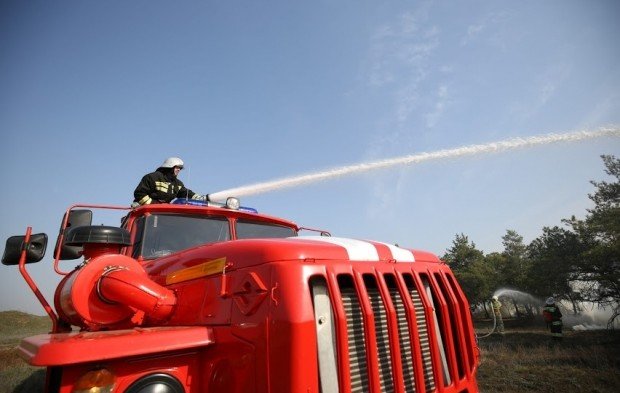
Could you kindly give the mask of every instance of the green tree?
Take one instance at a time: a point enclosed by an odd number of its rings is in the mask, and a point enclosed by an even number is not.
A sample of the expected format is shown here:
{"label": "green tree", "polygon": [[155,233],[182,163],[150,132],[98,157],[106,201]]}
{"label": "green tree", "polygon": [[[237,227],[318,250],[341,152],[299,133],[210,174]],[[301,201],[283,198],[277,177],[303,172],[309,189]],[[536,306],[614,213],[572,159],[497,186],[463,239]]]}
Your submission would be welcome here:
{"label": "green tree", "polygon": [[465,269],[455,272],[455,275],[468,299],[470,303],[474,305],[481,304],[488,300],[494,288],[493,282],[494,272],[492,266],[483,258],[472,263]]}
{"label": "green tree", "polygon": [[515,288],[524,289],[528,268],[528,262],[526,256],[526,246],[523,242],[523,237],[519,235],[516,231],[508,229],[502,239],[502,243],[504,247],[504,251],[502,252],[503,262],[500,270],[502,285],[509,286]]}
{"label": "green tree", "polygon": [[[503,287],[518,290],[524,290],[526,285],[526,280],[529,267],[529,261],[526,254],[527,247],[523,242],[523,237],[514,230],[508,229],[502,239],[503,251],[494,255],[489,255],[488,258],[493,265],[496,271],[496,277],[495,281],[498,287]],[[511,298],[512,304],[518,317],[522,316],[517,299]],[[529,314],[531,314],[531,309],[530,304],[523,304]]]}
{"label": "green tree", "polygon": [[506,260],[505,256],[501,253],[497,252],[493,252],[485,255],[485,262],[487,266],[489,266],[490,271],[488,274],[488,280],[490,281],[490,285],[492,289],[489,296],[498,289],[504,287],[508,287],[502,275],[502,269],[506,264]]}
{"label": "green tree", "polygon": [[572,283],[576,276],[575,271],[584,250],[583,245],[576,233],[556,226],[551,228],[544,226],[542,235],[531,242],[527,248],[528,259],[532,262],[527,279],[527,287],[528,292],[541,298],[545,298],[551,295],[572,301],[574,314],[578,312],[578,303],[581,299],[577,293],[573,291]]}
{"label": "green tree", "polygon": [[620,297],[620,160],[613,156],[603,154],[602,158],[606,168],[605,172],[614,179],[610,182],[604,181],[591,181],[597,190],[588,196],[595,204],[594,208],[588,210],[585,220],[578,220],[574,217],[567,221],[587,248],[582,254],[576,270],[579,280],[583,283],[582,296],[587,300],[603,305],[611,305],[615,308],[617,317],[619,311]]}
{"label": "green tree", "polygon": [[447,251],[442,258],[445,262],[449,264],[468,299],[471,305],[475,305],[483,303],[490,295],[492,279],[491,281],[492,270],[490,266],[486,263],[483,252],[477,249],[474,243],[469,241],[468,237],[463,234],[457,234],[451,247]]}
{"label": "green tree", "polygon": [[482,251],[478,250],[473,242],[470,242],[467,236],[461,233],[456,235],[451,247],[448,249],[442,258],[446,263],[448,263],[453,271],[463,270],[476,261],[483,259],[484,255]]}

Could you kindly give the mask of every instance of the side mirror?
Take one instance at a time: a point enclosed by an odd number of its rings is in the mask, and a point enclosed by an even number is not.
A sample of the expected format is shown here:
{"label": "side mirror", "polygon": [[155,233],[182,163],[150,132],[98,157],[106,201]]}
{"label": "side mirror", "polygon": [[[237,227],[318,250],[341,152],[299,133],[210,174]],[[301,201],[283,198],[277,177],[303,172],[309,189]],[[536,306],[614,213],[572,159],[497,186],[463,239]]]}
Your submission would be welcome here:
{"label": "side mirror", "polygon": [[66,235],[67,231],[73,227],[86,226],[90,226],[92,222],[92,210],[70,210],[66,226],[63,233],[62,223],[66,217],[66,213],[61,224],[59,236],[54,251],[54,256],[57,254],[59,246],[61,247],[59,259],[62,260],[71,260],[81,258],[83,251],[83,246],[74,246],[66,244],[66,236],[63,236],[64,240],[62,245],[59,245],[61,235]]}
{"label": "side mirror", "polygon": [[30,242],[26,245],[24,242],[26,236],[12,236],[7,239],[4,253],[2,259],[2,264],[7,265],[18,265],[21,257],[22,250],[26,249],[26,263],[33,263],[38,262],[44,257],[47,245],[48,236],[44,233],[30,235]]}

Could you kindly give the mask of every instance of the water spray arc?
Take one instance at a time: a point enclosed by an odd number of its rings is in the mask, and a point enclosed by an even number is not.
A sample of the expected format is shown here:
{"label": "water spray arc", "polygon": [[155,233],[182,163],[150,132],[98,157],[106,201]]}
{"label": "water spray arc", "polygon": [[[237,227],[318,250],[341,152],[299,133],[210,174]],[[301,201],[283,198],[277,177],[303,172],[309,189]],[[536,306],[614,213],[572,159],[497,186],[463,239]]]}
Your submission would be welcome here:
{"label": "water spray arc", "polygon": [[521,301],[522,302],[528,302],[531,304],[542,304],[543,300],[535,297],[528,293],[512,289],[506,288],[500,288],[493,292],[493,296],[490,300],[491,306],[491,315],[493,318],[493,322],[492,326],[490,330],[487,334],[481,335],[477,335],[477,338],[480,339],[488,337],[495,333],[498,326],[498,322],[502,319],[501,314],[498,316],[493,308],[493,300],[495,299],[499,301],[499,297],[505,297]]}
{"label": "water spray arc", "polygon": [[597,130],[584,130],[561,134],[550,134],[520,138],[516,138],[484,144],[473,145],[450,149],[439,150],[434,152],[422,153],[375,161],[339,167],[319,172],[291,177],[224,190],[210,194],[210,198],[214,200],[223,200],[230,196],[239,197],[264,193],[277,190],[299,186],[335,178],[397,166],[416,164],[428,161],[463,157],[489,153],[497,153],[511,150],[563,142],[574,142],[603,137],[620,137],[620,127],[616,126],[598,128]]}

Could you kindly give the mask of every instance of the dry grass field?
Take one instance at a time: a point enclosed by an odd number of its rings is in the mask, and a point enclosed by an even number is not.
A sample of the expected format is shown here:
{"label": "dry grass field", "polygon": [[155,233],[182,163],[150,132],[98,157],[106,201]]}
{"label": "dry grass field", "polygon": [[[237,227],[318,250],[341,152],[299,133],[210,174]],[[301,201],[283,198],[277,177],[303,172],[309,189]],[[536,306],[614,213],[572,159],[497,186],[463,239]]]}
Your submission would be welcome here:
{"label": "dry grass field", "polygon": [[46,316],[37,316],[15,311],[5,311],[0,313],[0,393],[25,392],[37,393],[36,388],[31,385],[31,381],[38,379],[40,383],[41,371],[34,377],[27,379],[33,374],[40,368],[31,367],[19,358],[16,347],[21,339],[28,336],[48,332],[51,328],[51,320]]}
{"label": "dry grass field", "polygon": [[[477,323],[481,361],[478,374],[478,382],[481,393],[500,392],[504,393],[539,392],[547,393],[562,392],[620,392],[620,331],[584,331],[576,332],[567,330],[561,343],[552,342],[546,331],[540,326],[507,326],[506,334],[502,336],[494,334],[483,338],[488,331],[488,322]],[[41,369],[28,366],[18,357],[16,347],[22,337],[47,332],[50,328],[49,320],[45,317],[38,317],[14,311],[0,312],[0,393],[38,393],[44,377]]]}
{"label": "dry grass field", "polygon": [[620,392],[620,332],[603,330],[587,331],[566,331],[561,343],[552,342],[545,329],[509,329],[504,336],[494,335],[479,339],[479,347],[481,351],[481,362],[478,375],[478,383],[481,392],[489,393],[494,392],[514,393],[521,392],[542,392],[546,393],[563,392]]}

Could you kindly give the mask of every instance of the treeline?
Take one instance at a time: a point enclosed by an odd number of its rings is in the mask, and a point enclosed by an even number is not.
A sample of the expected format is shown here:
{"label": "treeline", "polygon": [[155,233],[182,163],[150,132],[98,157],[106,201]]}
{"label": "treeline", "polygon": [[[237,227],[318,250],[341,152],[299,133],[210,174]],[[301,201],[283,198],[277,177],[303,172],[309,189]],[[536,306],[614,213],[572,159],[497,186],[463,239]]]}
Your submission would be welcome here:
{"label": "treeline", "polygon": [[614,310],[609,324],[620,314],[620,159],[609,155],[602,155],[606,173],[612,177],[613,181],[591,181],[595,191],[587,196],[594,202],[594,207],[588,210],[583,221],[573,217],[562,220],[562,226],[542,227],[542,234],[527,245],[523,241],[523,237],[513,230],[508,230],[502,238],[504,251],[485,254],[464,234],[458,234],[442,259],[450,265],[462,286],[472,306],[484,305],[496,289],[505,287],[522,291],[542,299],[552,295],[571,304],[574,314],[578,313],[580,302],[590,302]]}

